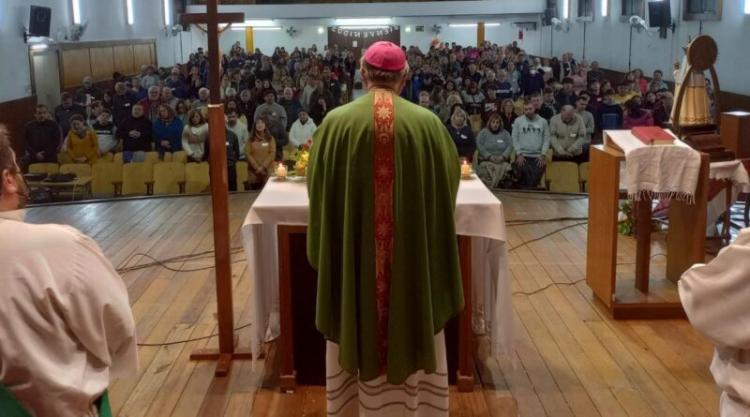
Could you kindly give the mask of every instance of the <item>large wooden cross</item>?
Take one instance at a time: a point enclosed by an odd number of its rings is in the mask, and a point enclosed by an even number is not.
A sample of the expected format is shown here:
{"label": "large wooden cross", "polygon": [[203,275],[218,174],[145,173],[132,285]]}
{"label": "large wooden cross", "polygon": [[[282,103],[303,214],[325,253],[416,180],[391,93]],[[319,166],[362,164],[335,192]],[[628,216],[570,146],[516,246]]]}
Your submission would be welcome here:
{"label": "large wooden cross", "polygon": [[244,13],[218,13],[216,0],[208,0],[206,14],[181,14],[182,25],[203,23],[207,24],[208,42],[209,82],[210,98],[208,111],[209,117],[210,177],[212,200],[218,323],[219,349],[201,349],[191,353],[191,360],[217,360],[215,376],[227,376],[233,359],[252,359],[249,349],[235,349],[231,262],[228,205],[228,182],[226,140],[224,112],[220,91],[220,73],[219,24],[244,22]]}

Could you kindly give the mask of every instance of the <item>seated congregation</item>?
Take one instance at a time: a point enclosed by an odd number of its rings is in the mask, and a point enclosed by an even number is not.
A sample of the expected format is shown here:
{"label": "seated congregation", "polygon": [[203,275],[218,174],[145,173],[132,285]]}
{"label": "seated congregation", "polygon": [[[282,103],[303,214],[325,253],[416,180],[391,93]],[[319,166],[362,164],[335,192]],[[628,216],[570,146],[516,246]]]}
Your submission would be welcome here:
{"label": "seated congregation", "polygon": [[[490,188],[545,189],[564,192],[585,192],[590,143],[600,143],[602,130],[657,125],[668,123],[673,99],[658,69],[649,82],[637,68],[616,83],[617,93],[596,62],[577,62],[571,53],[552,59],[530,57],[514,43],[503,46],[486,42],[481,48],[435,43],[426,54],[415,46],[404,48],[412,73],[400,95],[435,113],[445,124],[462,159],[472,164],[479,177]],[[77,92],[62,92],[61,103],[51,112],[41,103],[25,129],[22,170],[32,173],[72,172],[92,176],[94,195],[144,194],[206,191],[208,186],[208,122],[207,57],[201,47],[185,63],[159,70],[145,65],[138,75],[128,78],[114,73],[110,89],[98,87],[86,76]],[[222,61],[221,96],[225,106],[228,173],[230,190],[261,188],[279,163],[292,164],[300,147],[308,146],[317,127],[331,110],[354,99],[358,65],[353,52],[335,45],[319,51],[315,45],[290,52],[278,47],[270,57],[257,50],[249,55],[236,43]]]}

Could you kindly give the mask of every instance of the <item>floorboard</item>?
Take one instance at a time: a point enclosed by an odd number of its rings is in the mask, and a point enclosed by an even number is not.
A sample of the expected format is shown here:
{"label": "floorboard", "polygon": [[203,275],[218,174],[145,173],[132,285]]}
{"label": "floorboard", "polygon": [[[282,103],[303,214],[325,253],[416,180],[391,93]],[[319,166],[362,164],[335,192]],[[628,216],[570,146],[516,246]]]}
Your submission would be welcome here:
{"label": "floorboard", "polygon": [[[514,225],[517,220],[587,217],[587,198],[505,192],[497,194],[503,203],[508,226],[509,264],[513,301],[516,352],[513,358],[498,359],[489,356],[487,336],[477,337],[477,359],[478,389],[470,395],[451,391],[451,416],[508,416],[645,417],[717,416],[719,394],[708,370],[713,347],[684,320],[613,321],[596,301],[584,281],[587,226],[582,224],[531,243],[525,243],[581,221],[571,220]],[[191,272],[178,272],[155,266],[124,272],[140,342],[154,344],[182,342],[167,346],[143,346],[139,348],[140,372],[133,378],[114,382],[109,390],[114,414],[121,417],[288,416],[325,416],[325,393],[321,387],[302,387],[293,395],[278,393],[276,345],[268,344],[266,358],[234,363],[229,378],[214,379],[214,362],[192,362],[187,358],[194,349],[217,346],[215,313],[216,305],[212,255],[169,262],[168,267]],[[140,199],[29,208],[26,221],[37,223],[60,223],[75,226],[94,238],[117,267],[124,268],[152,262],[135,254],[143,253],[160,260],[212,250],[213,246],[210,198],[204,196]],[[235,326],[249,324],[252,291],[241,243],[240,224],[257,194],[241,193],[230,196],[230,224],[232,248]],[[617,273],[626,279],[632,272],[635,249],[634,239],[620,237]],[[652,258],[652,276],[663,279],[665,257]],[[652,254],[663,252],[663,235],[654,234]],[[674,299],[674,287],[666,286],[652,297]],[[237,331],[240,346],[248,344],[250,327]]]}

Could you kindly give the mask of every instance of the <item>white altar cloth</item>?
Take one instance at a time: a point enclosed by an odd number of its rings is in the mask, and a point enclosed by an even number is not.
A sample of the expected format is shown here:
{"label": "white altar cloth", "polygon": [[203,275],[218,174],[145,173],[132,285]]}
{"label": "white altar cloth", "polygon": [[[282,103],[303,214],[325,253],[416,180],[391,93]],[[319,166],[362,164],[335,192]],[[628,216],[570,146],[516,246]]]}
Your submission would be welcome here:
{"label": "white altar cloth", "polygon": [[[505,221],[502,203],[477,179],[461,181],[457,197],[457,205],[455,215],[456,231],[459,235],[470,236],[472,245],[472,291],[474,327],[477,332],[489,332],[492,344],[492,355],[499,357],[511,357],[513,350],[511,285],[511,277],[508,271]],[[281,181],[271,178],[248,212],[242,227],[242,236],[252,282],[251,313],[251,349],[257,359],[263,343],[276,339],[280,335],[279,314],[279,286],[277,225],[307,225],[309,203],[306,186],[303,182]]]}

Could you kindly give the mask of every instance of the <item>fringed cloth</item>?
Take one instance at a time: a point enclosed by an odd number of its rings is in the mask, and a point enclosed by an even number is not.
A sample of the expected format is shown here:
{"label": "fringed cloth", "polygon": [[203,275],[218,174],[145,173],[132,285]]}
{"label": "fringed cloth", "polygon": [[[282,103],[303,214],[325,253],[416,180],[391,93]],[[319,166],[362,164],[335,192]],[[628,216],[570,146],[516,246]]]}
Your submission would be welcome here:
{"label": "fringed cloth", "polygon": [[625,153],[625,171],[622,181],[630,199],[637,201],[644,199],[671,200],[676,200],[694,204],[701,161],[700,154],[675,137],[674,145],[647,145],[631,134],[629,130],[607,131],[606,137]]}

